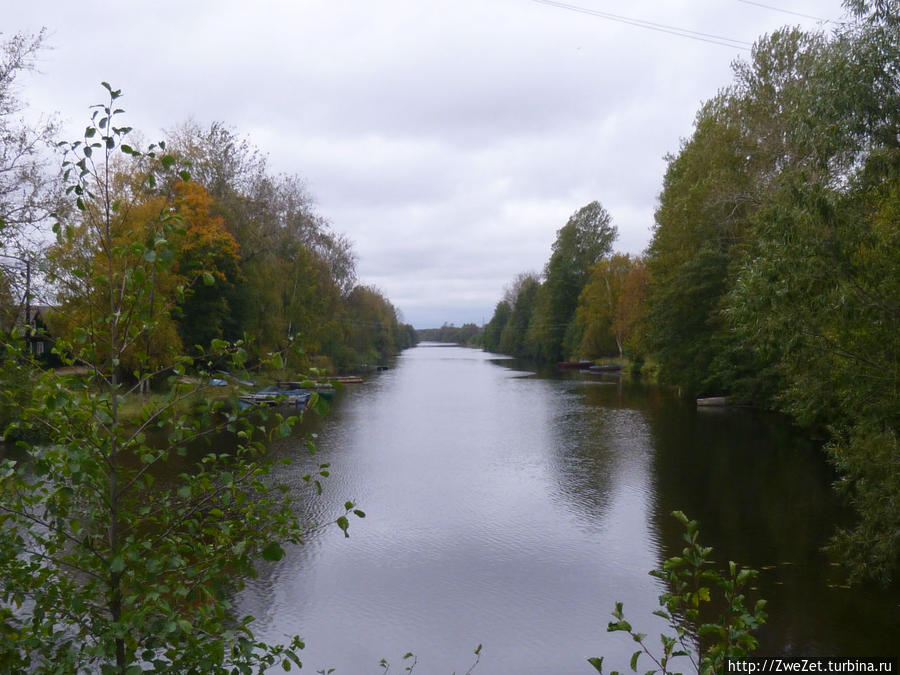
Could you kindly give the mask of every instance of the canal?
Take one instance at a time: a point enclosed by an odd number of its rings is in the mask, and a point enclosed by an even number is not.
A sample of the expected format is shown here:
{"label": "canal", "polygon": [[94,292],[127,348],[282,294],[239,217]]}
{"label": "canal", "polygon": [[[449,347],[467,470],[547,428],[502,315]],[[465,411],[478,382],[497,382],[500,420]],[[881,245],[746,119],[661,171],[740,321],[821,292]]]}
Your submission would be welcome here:
{"label": "canal", "polygon": [[[483,643],[482,659],[473,673],[590,673],[587,657],[604,655],[606,669],[626,669],[635,646],[625,634],[605,632],[615,602],[621,600],[634,627],[651,635],[650,645],[664,626],[652,615],[662,586],[647,572],[680,550],[681,529],[669,514],[676,508],[701,521],[701,538],[725,564],[729,558],[761,569],[757,591],[769,601],[769,622],[760,633],[760,655],[896,656],[893,634],[900,621],[900,595],[894,590],[848,590],[821,549],[842,514],[829,487],[832,477],[818,450],[780,417],[743,410],[698,410],[662,390],[595,376],[541,377],[512,361],[471,349],[426,344],[402,353],[393,369],[341,391],[328,417],[305,425],[317,437],[318,455],[308,458],[300,436],[277,445],[275,451],[298,459],[278,476],[303,494],[299,507],[309,523],[334,518],[345,501],[354,500],[368,517],[353,521],[346,540],[335,526],[313,534],[305,546],[292,548],[280,563],[267,564],[237,599],[239,611],[254,614],[258,636],[274,642],[297,633],[305,639],[304,671],[335,667],[338,674],[381,673],[380,659],[392,662],[391,672],[404,672],[403,654],[415,652],[418,673],[465,673],[474,660],[473,649]],[[321,497],[309,496],[301,476],[321,461],[332,465]]]}

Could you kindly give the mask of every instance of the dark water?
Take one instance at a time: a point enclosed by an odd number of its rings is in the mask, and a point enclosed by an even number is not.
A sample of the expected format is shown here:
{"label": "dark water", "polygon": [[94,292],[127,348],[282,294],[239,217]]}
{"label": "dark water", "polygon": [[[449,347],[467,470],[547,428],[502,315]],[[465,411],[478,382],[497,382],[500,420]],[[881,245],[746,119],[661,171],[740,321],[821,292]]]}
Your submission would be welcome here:
{"label": "dark water", "polygon": [[347,498],[356,501],[369,517],[352,523],[348,540],[334,527],[318,533],[275,565],[268,565],[239,598],[240,609],[257,617],[256,631],[268,641],[299,633],[306,641],[304,672],[335,666],[337,674],[380,673],[380,658],[393,662],[392,672],[403,672],[402,656],[410,651],[418,655],[417,673],[465,673],[477,644],[485,645],[476,673],[590,673],[587,656],[605,656],[607,668],[626,669],[635,644],[625,635],[605,632],[615,601],[622,601],[635,627],[654,636],[664,627],[652,615],[661,587],[647,572],[680,550],[680,528],[669,513],[676,508],[701,521],[702,539],[721,557],[763,568],[758,591],[769,600],[770,621],[760,634],[762,655],[896,656],[895,633],[900,623],[900,593],[839,589],[840,577],[820,551],[839,513],[829,488],[831,476],[819,453],[780,418],[736,410],[697,410],[659,390],[598,379],[542,378],[478,351],[446,346],[423,346],[404,352],[394,369],[342,392],[328,417],[311,425],[318,436],[318,457],[308,461],[296,438],[277,450],[301,458],[280,477],[300,489],[311,462],[328,461],[333,466],[323,497],[303,500],[304,515],[311,520],[333,518]]}

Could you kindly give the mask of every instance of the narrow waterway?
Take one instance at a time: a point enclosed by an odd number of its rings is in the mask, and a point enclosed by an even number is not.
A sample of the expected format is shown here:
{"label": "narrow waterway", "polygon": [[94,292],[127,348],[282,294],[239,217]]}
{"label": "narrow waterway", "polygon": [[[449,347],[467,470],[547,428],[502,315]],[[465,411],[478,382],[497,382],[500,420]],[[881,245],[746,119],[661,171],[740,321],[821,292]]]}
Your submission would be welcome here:
{"label": "narrow waterway", "polygon": [[332,464],[323,497],[301,500],[308,521],[333,519],[346,499],[356,501],[368,517],[353,521],[348,540],[335,527],[319,532],[276,564],[266,565],[238,599],[239,609],[257,616],[256,631],[268,641],[299,633],[306,641],[304,671],[333,667],[339,675],[381,672],[380,658],[393,662],[392,672],[403,672],[402,655],[414,651],[421,673],[466,673],[478,643],[485,646],[476,673],[590,673],[587,656],[605,656],[607,669],[626,669],[635,644],[625,635],[605,632],[614,603],[621,600],[634,627],[655,637],[664,626],[652,615],[661,587],[647,572],[680,549],[680,529],[668,513],[677,508],[700,520],[702,537],[722,561],[733,559],[762,569],[758,591],[769,600],[770,621],[761,635],[761,655],[896,656],[892,634],[900,622],[899,593],[847,590],[821,551],[838,514],[829,486],[831,477],[818,452],[780,418],[737,410],[698,411],[662,391],[593,376],[545,378],[478,350],[425,344],[400,355],[395,368],[341,392],[329,416],[306,427],[317,434],[318,455],[309,459],[299,437],[279,445],[277,451],[299,459],[279,477],[303,491],[302,475],[319,461]]}

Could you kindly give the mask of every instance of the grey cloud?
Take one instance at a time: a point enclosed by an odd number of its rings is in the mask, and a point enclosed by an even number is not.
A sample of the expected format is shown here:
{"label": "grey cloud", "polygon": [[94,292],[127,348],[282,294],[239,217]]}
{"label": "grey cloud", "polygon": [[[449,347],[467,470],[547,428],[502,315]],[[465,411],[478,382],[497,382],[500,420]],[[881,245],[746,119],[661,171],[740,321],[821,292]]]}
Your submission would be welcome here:
{"label": "grey cloud", "polygon": [[[361,282],[378,284],[413,323],[427,325],[488,319],[505,286],[518,272],[543,268],[556,232],[576,209],[595,198],[605,204],[619,230],[618,249],[636,254],[646,246],[665,167],[664,154],[677,150],[701,102],[729,83],[735,50],[615,23],[523,0],[461,0],[358,2],[354,0],[306,0],[296,3],[232,0],[111,4],[100,0],[19,3],[5,14],[5,31],[50,29],[53,49],[41,55],[41,73],[28,78],[26,96],[39,111],[59,110],[74,137],[82,131],[89,105],[101,98],[100,79],[124,89],[130,123],[150,140],[188,118],[229,123],[267,153],[274,170],[304,176],[322,215],[357,244]],[[615,13],[747,40],[797,18],[741,2],[631,0],[604,7]],[[792,10],[838,18],[840,0],[794,0]]]}

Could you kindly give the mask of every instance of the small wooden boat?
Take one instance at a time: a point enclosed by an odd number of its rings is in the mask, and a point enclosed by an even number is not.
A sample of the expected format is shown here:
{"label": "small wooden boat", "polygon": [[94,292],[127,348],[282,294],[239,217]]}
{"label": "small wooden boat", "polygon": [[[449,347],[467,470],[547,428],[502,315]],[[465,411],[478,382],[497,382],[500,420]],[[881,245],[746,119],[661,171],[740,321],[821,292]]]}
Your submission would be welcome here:
{"label": "small wooden boat", "polygon": [[364,379],[360,376],[356,375],[343,375],[341,376],[332,376],[328,378],[329,382],[334,383],[348,384],[357,383],[362,383]]}
{"label": "small wooden boat", "polygon": [[698,407],[718,407],[727,406],[728,404],[727,398],[723,396],[716,397],[712,397],[698,398],[696,403]]}
{"label": "small wooden boat", "polygon": [[609,364],[605,365],[593,365],[588,368],[588,371],[592,373],[612,373],[621,371],[621,364]]}

